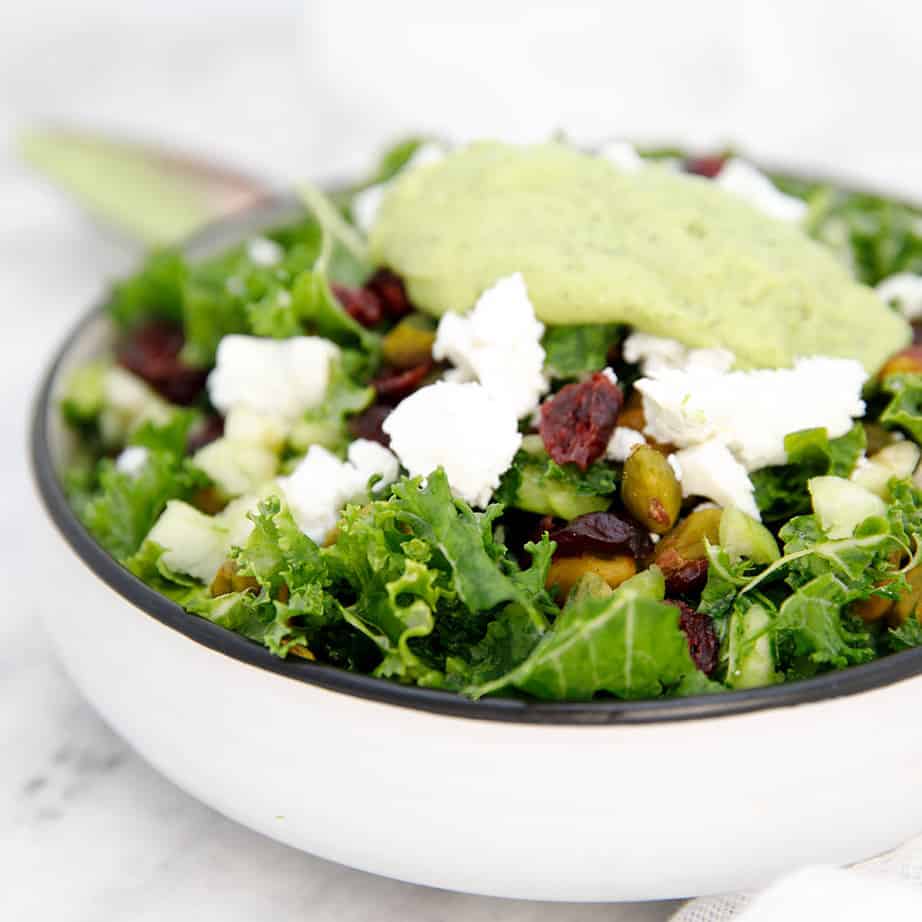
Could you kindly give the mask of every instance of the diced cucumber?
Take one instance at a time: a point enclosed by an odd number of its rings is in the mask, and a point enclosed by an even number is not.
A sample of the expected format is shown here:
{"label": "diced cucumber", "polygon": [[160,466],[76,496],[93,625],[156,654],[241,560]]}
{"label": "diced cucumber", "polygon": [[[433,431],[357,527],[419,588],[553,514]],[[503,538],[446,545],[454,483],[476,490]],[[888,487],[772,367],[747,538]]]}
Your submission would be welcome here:
{"label": "diced cucumber", "polygon": [[542,515],[552,515],[569,520],[584,514],[607,509],[611,501],[609,497],[579,494],[572,488],[562,483],[556,483],[542,477],[540,471],[526,464],[521,471],[521,482],[517,491],[515,505],[523,510]]}
{"label": "diced cucumber", "polygon": [[153,542],[163,548],[162,562],[171,570],[189,575],[206,583],[210,582],[226,557],[228,537],[226,529],[212,517],[202,513],[187,503],[171,499],[145,540]]}
{"label": "diced cucumber", "polygon": [[903,440],[888,445],[857,466],[849,479],[885,500],[889,499],[888,482],[894,477],[901,479],[911,478],[918,468],[922,451],[913,441]]}
{"label": "diced cucumber", "polygon": [[299,420],[292,428],[289,434],[289,443],[295,452],[304,453],[313,445],[319,445],[332,451],[337,451],[342,447],[346,438],[345,431],[342,425],[330,420]]}
{"label": "diced cucumber", "polygon": [[69,377],[61,402],[62,411],[67,419],[74,424],[86,424],[96,419],[101,411],[104,403],[104,393],[105,377],[108,367],[106,363],[96,362],[77,368]]}
{"label": "diced cucumber", "polygon": [[163,399],[140,378],[117,366],[107,368],[102,378],[103,394],[103,403],[99,418],[99,428],[104,441],[109,445],[118,446],[124,444],[131,432],[145,422],[150,422],[156,425],[166,425],[172,420],[176,409]]}
{"label": "diced cucumber", "polygon": [[603,598],[612,594],[614,590],[603,578],[596,573],[589,571],[582,576],[571,589],[567,599],[565,608],[569,608],[587,598]]}
{"label": "diced cucumber", "polygon": [[278,458],[272,450],[261,445],[230,440],[225,436],[203,447],[193,456],[193,463],[207,474],[227,497],[234,497],[253,492],[276,476],[278,468]]}
{"label": "diced cucumber", "polygon": [[247,493],[229,502],[225,508],[215,516],[215,521],[227,532],[227,551],[234,546],[241,546],[245,544],[253,528],[253,523],[249,518],[249,514],[256,511],[260,502],[271,496],[282,496],[283,492],[277,481],[271,480],[266,483],[254,493]]}
{"label": "diced cucumber", "polygon": [[780,551],[774,537],[766,527],[736,507],[730,506],[722,511],[719,529],[719,543],[725,549],[732,559],[747,558],[758,564],[769,564],[780,558]]}
{"label": "diced cucumber", "polygon": [[744,611],[735,610],[731,616],[728,628],[726,683],[732,688],[739,689],[760,687],[773,684],[778,680],[771,637],[765,629],[770,625],[770,616],[763,606],[754,604]]}
{"label": "diced cucumber", "polygon": [[224,430],[225,437],[232,441],[258,445],[276,452],[280,451],[285,440],[287,427],[285,420],[278,415],[256,411],[244,405],[231,408],[225,419]]}
{"label": "diced cucumber", "polygon": [[826,534],[833,539],[846,538],[852,536],[856,527],[868,517],[886,515],[886,505],[881,497],[850,480],[834,476],[821,476],[809,479],[807,486],[812,499],[813,508]]}

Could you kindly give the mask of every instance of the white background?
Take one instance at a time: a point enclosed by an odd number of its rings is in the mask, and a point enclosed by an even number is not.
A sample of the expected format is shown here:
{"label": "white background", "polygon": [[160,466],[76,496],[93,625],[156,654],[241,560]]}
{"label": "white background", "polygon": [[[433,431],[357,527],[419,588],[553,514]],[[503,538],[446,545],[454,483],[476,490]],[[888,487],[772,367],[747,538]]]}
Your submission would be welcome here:
{"label": "white background", "polygon": [[67,323],[134,257],[130,249],[102,237],[14,161],[11,145],[16,128],[35,120],[61,120],[164,143],[235,163],[282,182],[302,176],[341,176],[366,164],[370,154],[400,132],[425,130],[463,139],[486,133],[528,139],[563,129],[582,141],[614,136],[680,140],[700,145],[736,141],[762,159],[851,175],[922,198],[922,124],[918,115],[920,9],[915,3],[722,0],[711,2],[513,2],[469,0],[455,6],[423,0],[287,2],[0,3],[0,461],[5,488],[0,519],[0,715],[0,918],[7,920],[211,919],[414,920],[664,919],[670,906],[542,907],[436,893],[348,871],[263,840],[196,804],[141,762],[90,712],[49,654],[37,620],[85,616],[55,579],[54,558],[42,553],[44,524],[28,489],[23,445],[29,394],[40,365]]}

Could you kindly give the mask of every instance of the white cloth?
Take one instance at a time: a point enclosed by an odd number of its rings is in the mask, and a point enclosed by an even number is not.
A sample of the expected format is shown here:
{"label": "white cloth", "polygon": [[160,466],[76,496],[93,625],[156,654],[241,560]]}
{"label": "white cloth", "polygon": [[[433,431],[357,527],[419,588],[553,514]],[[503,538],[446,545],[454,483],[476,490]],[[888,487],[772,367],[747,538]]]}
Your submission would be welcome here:
{"label": "white cloth", "polygon": [[922,917],[922,836],[894,851],[847,869],[822,866],[809,867],[783,877],[759,894],[736,894],[699,898],[688,903],[673,916],[671,922],[807,922],[872,922],[879,919],[888,922],[918,922]]}

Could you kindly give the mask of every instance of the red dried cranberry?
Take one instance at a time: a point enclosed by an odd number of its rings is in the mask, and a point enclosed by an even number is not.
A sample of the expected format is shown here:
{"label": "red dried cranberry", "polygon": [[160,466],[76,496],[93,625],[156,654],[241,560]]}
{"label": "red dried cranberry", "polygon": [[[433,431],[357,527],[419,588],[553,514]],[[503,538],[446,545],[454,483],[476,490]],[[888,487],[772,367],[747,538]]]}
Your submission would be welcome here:
{"label": "red dried cranberry", "polygon": [[567,385],[542,405],[539,431],[549,455],[558,464],[574,463],[583,470],[603,455],[615,426],[623,401],[622,391],[605,374],[600,372],[581,382]]}
{"label": "red dried cranberry", "polygon": [[191,367],[181,360],[180,353],[184,344],[183,332],[178,325],[162,320],[153,320],[135,329],[122,341],[117,350],[117,361],[125,368],[140,377],[162,396],[171,402],[184,405],[194,402],[203,389],[207,375],[207,369]]}
{"label": "red dried cranberry", "polygon": [[707,155],[704,156],[688,158],[684,165],[687,172],[710,179],[714,178],[719,174],[727,159],[725,155]]}
{"label": "red dried cranberry", "polygon": [[408,369],[386,368],[371,382],[376,391],[378,400],[386,403],[395,404],[419,388],[434,367],[431,360],[412,367]]}
{"label": "red dried cranberry", "polygon": [[657,563],[664,575],[667,593],[674,595],[688,596],[700,593],[706,584],[708,573],[708,559],[683,560],[678,554],[673,555],[667,552],[658,559]]}
{"label": "red dried cranberry", "polygon": [[383,430],[384,421],[392,411],[392,407],[380,404],[374,404],[361,413],[351,418],[348,425],[350,433],[354,439],[365,439],[377,442],[388,448],[390,444],[390,438]]}
{"label": "red dried cranberry", "polygon": [[652,542],[647,531],[641,528],[637,523],[610,512],[595,512],[580,516],[561,526],[550,531],[549,537],[557,543],[557,554],[561,556],[574,556],[586,553],[614,555],[627,552],[637,559],[649,556],[653,550]]}
{"label": "red dried cranberry", "polygon": [[384,314],[381,302],[375,293],[365,288],[352,288],[334,283],[331,288],[335,296],[339,300],[347,314],[364,327],[373,327],[380,323],[383,318]]}
{"label": "red dried cranberry", "polygon": [[718,664],[719,646],[712,619],[708,615],[697,612],[685,603],[677,600],[667,599],[667,603],[677,607],[680,611],[678,626],[686,635],[691,656],[697,668],[709,676],[713,673]]}
{"label": "red dried cranberry", "polygon": [[385,314],[390,318],[396,320],[402,318],[412,310],[403,282],[395,273],[388,269],[378,269],[366,283],[365,287],[376,295],[381,303]]}
{"label": "red dried cranberry", "polygon": [[190,431],[187,441],[187,451],[191,454],[221,437],[224,430],[224,420],[219,414],[210,414]]}

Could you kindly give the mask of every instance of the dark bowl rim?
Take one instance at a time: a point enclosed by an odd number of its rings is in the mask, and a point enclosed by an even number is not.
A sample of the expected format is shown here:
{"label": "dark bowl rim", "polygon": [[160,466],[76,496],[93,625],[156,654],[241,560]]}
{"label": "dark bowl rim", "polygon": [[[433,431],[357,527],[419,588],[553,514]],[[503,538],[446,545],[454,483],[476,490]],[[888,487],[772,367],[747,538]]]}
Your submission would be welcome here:
{"label": "dark bowl rim", "polygon": [[[724,717],[824,701],[874,690],[922,674],[922,647],[899,652],[871,662],[803,680],[764,687],[689,698],[628,701],[611,699],[582,702],[548,702],[512,697],[492,697],[475,701],[453,692],[421,688],[350,672],[333,666],[277,658],[262,646],[205,619],[192,615],[136,578],[105,551],[81,524],[67,501],[51,455],[49,429],[58,372],[84,331],[104,313],[104,302],[96,304],[70,329],[43,375],[31,412],[29,449],[33,479],[45,510],[65,541],[88,568],[121,597],[158,622],[213,651],[278,676],[374,702],[451,717],[523,724],[574,726],[642,725]],[[214,241],[231,236],[238,225],[241,231],[256,218],[265,223],[292,210],[293,199],[280,195],[208,226],[187,241],[186,249],[207,247]],[[827,180],[838,187],[885,195],[852,183]],[[794,179],[815,180],[792,171],[779,171]]]}

